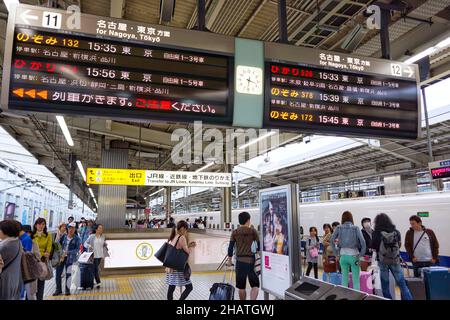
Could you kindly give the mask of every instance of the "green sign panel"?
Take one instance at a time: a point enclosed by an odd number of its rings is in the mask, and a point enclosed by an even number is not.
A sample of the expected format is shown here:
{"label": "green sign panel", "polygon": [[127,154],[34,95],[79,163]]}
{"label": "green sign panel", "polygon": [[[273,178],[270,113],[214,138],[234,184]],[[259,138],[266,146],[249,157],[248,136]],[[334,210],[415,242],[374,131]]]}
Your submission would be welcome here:
{"label": "green sign panel", "polygon": [[419,212],[416,214],[420,217],[429,217],[429,212]]}

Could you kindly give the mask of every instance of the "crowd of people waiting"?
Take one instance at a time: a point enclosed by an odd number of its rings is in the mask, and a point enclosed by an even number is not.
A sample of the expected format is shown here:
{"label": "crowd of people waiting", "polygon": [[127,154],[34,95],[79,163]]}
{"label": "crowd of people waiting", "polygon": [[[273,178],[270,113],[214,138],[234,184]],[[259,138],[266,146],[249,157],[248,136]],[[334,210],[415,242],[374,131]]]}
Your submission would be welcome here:
{"label": "crowd of people waiting", "polygon": [[[54,296],[62,295],[62,276],[65,271],[65,295],[70,295],[71,273],[72,267],[82,252],[92,252],[94,257],[94,273],[97,289],[101,282],[99,272],[99,266],[102,259],[108,255],[108,251],[103,233],[103,226],[92,221],[81,218],[80,222],[75,222],[73,217],[69,217],[68,223],[61,223],[55,233],[48,232],[46,219],[38,218],[32,227],[28,225],[23,225],[19,222],[14,220],[4,220],[0,222],[0,300],[43,300],[46,281],[53,278],[55,267],[56,271],[55,277],[56,289]],[[40,276],[29,276],[39,274]]]}
{"label": "crowd of people waiting", "polygon": [[[125,221],[126,226],[131,229],[148,229],[169,228],[173,228],[175,225],[175,221],[173,217],[168,218],[170,219],[159,219],[155,218],[151,219],[130,219]],[[194,223],[191,223],[188,218],[185,220],[189,228],[202,229],[206,229],[206,221],[201,218],[195,219]]]}
{"label": "crowd of people waiting", "polygon": [[[314,269],[314,277],[318,279],[318,264],[320,243],[323,244],[322,260],[325,274],[329,274],[338,271],[342,273],[342,285],[348,287],[350,271],[354,290],[360,290],[360,271],[366,269],[375,258],[379,267],[382,292],[385,298],[392,299],[390,291],[389,272],[391,272],[401,292],[402,300],[413,300],[412,296],[406,284],[401,264],[403,261],[400,255],[400,250],[402,238],[400,233],[392,222],[388,215],[381,213],[374,218],[374,227],[370,218],[363,218],[361,222],[361,229],[354,224],[353,217],[349,211],[345,211],[342,215],[341,221],[323,225],[324,236],[319,240],[317,228],[313,226],[309,228],[309,235],[305,240],[305,258],[308,265],[305,275],[309,276],[312,269]],[[424,267],[428,267],[438,262],[439,244],[434,232],[424,226],[419,216],[414,215],[409,218],[410,228],[406,233],[404,241],[406,250],[413,267],[415,277],[420,276],[419,270]]]}

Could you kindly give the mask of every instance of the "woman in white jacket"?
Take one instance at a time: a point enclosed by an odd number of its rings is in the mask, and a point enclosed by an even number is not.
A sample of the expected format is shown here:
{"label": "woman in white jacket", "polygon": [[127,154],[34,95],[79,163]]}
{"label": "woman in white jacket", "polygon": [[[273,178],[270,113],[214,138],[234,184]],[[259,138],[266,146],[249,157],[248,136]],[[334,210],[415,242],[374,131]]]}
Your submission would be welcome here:
{"label": "woman in white jacket", "polygon": [[98,225],[93,226],[92,234],[88,237],[84,244],[84,246],[89,252],[93,252],[94,258],[94,275],[96,283],[96,287],[99,288],[101,283],[99,271],[99,266],[102,259],[109,256],[106,241],[105,243],[105,238],[102,233],[103,233],[103,226],[100,224],[96,224]]}

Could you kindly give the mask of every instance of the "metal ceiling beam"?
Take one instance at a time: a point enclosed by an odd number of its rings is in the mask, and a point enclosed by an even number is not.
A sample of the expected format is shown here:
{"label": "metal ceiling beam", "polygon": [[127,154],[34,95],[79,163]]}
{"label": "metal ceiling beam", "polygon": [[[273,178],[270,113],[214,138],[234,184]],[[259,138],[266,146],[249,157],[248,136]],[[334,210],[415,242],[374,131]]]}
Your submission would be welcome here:
{"label": "metal ceiling beam", "polygon": [[[115,138],[123,139],[130,142],[139,143],[139,127],[114,121],[111,122],[111,130],[108,130],[107,121],[99,119],[93,119],[91,123],[91,133],[108,136]],[[171,142],[171,134],[166,132],[150,129],[142,128],[141,141],[142,145],[154,146],[166,149],[172,149],[176,142]],[[69,128],[89,132],[89,123],[83,118],[67,118],[66,122]],[[40,115],[35,116],[42,122],[47,122],[47,117]],[[0,117],[0,123],[8,124],[11,118],[4,120]],[[74,135],[74,139],[76,139],[76,135]]]}
{"label": "metal ceiling beam", "polygon": [[206,23],[206,28],[210,31],[212,27],[219,14],[223,8],[224,4],[225,4],[225,0],[218,0],[212,11],[211,10],[210,15],[208,20]]}
{"label": "metal ceiling beam", "polygon": [[[326,23],[328,20],[344,6],[350,2],[347,0],[341,0],[343,1],[339,1],[339,3],[319,21],[319,25]],[[309,36],[317,30],[317,26],[315,26],[312,28],[295,43],[295,45],[299,45],[303,43]],[[325,6],[322,7],[325,8]],[[314,15],[310,16],[311,17]]]}
{"label": "metal ceiling beam", "polygon": [[250,17],[241,29],[238,31],[237,36],[239,37],[248,27],[253,21],[258,14],[264,6],[270,0],[261,0],[259,4],[253,12]]}
{"label": "metal ceiling beam", "polygon": [[301,187],[316,186],[320,184],[327,184],[334,183],[347,182],[352,179],[365,179],[378,176],[383,176],[388,175],[394,173],[406,172],[414,170],[410,165],[410,163],[404,163],[385,167],[383,170],[371,169],[366,170],[362,170],[350,173],[345,176],[330,176],[325,178],[315,179],[301,179],[300,182]]}
{"label": "metal ceiling beam", "polygon": [[383,152],[392,155],[396,157],[416,164],[425,168],[428,164],[428,156],[424,154],[404,146],[392,141],[381,139],[380,142],[380,147],[376,148]]}
{"label": "metal ceiling beam", "polygon": [[110,3],[110,16],[114,18],[123,18],[125,10],[126,2],[126,0],[111,0]]}
{"label": "metal ceiling beam", "polygon": [[[305,19],[301,25],[295,29],[289,37],[288,36],[289,41],[293,40],[306,26],[314,20],[317,15],[317,11],[313,11],[315,12],[313,13]],[[319,4],[320,10],[321,10],[325,9],[328,5],[334,2],[333,0],[325,0],[320,6]]]}

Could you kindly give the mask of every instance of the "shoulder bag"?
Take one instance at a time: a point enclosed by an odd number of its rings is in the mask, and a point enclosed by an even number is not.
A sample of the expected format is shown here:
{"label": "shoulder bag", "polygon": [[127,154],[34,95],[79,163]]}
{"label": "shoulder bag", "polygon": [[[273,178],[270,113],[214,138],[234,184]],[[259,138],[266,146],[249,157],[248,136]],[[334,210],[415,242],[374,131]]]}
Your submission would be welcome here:
{"label": "shoulder bag", "polygon": [[167,250],[168,244],[168,242],[165,242],[161,247],[154,255],[159,261],[164,262]]}
{"label": "shoulder bag", "polygon": [[45,264],[45,268],[47,271],[45,274],[45,276],[39,277],[39,280],[43,281],[50,280],[53,278],[53,268],[50,260],[44,257],[43,256],[41,264],[42,264],[43,268]]}
{"label": "shoulder bag", "polygon": [[189,254],[187,253],[182,249],[177,249],[176,247],[181,236],[179,236],[174,246],[170,245],[167,246],[167,249],[164,261],[163,266],[177,270],[183,272],[185,268],[185,266],[189,257]]}

